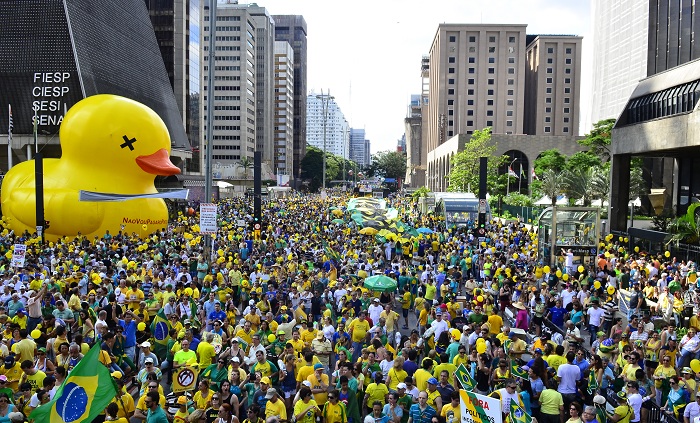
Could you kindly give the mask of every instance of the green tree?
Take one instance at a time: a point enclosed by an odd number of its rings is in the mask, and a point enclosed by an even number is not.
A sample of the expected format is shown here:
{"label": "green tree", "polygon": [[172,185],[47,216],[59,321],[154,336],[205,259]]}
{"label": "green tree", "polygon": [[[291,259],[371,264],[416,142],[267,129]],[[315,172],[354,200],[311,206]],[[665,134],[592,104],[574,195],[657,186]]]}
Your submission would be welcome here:
{"label": "green tree", "polygon": [[582,152],[578,152],[568,157],[565,167],[568,170],[573,171],[579,169],[588,169],[594,167],[600,167],[602,164],[600,158],[590,151],[584,151]]}
{"label": "green tree", "polygon": [[240,160],[239,161],[239,165],[243,168],[244,172],[244,179],[248,179],[248,177],[249,169],[253,167],[254,163],[253,162],[249,157],[245,156]]}
{"label": "green tree", "polygon": [[593,199],[593,183],[596,167],[590,167],[588,168],[577,168],[564,173],[564,191],[571,202],[572,201],[576,201],[581,198],[584,207],[589,207]]}
{"label": "green tree", "polygon": [[384,151],[373,155],[372,162],[376,170],[376,174],[383,176],[386,178],[404,178],[406,174],[407,162],[405,153],[393,151]]}
{"label": "green tree", "polygon": [[682,242],[689,244],[696,244],[700,243],[700,217],[696,213],[696,208],[700,206],[700,203],[694,203],[689,206],[685,215],[673,219],[669,225],[668,230],[672,234],[668,243],[674,243],[677,245]]}
{"label": "green tree", "polygon": [[504,156],[495,156],[496,147],[491,141],[491,128],[484,128],[486,129],[474,131],[469,141],[465,144],[464,149],[456,154],[451,161],[451,167],[448,177],[449,180],[448,191],[458,191],[465,192],[471,189],[478,196],[479,175],[480,169],[480,157],[488,157],[488,165],[487,169],[489,182],[489,191],[494,192],[492,189],[496,188],[498,181],[498,167],[504,160]]}
{"label": "green tree", "polygon": [[606,119],[594,123],[593,128],[590,133],[586,134],[584,139],[577,141],[582,145],[588,147],[592,153],[599,157],[602,162],[606,162],[610,160],[611,155],[610,150],[612,130],[616,121],[615,119]]}
{"label": "green tree", "polygon": [[322,184],[323,153],[321,149],[308,145],[307,144],[306,154],[300,163],[301,175],[302,178],[310,181],[309,189],[314,193]]}
{"label": "green tree", "polygon": [[565,168],[566,162],[566,157],[560,153],[555,149],[551,149],[543,152],[540,155],[534,162],[534,169],[537,176],[541,178],[547,170],[553,170],[560,171]]}

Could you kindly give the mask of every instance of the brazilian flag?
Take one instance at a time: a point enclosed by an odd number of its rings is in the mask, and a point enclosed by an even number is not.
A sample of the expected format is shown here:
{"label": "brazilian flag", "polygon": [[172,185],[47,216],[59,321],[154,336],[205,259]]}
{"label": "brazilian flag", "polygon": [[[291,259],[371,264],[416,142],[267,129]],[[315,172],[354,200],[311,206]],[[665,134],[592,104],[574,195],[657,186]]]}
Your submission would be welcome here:
{"label": "brazilian flag", "polygon": [[166,355],[167,346],[169,339],[169,332],[171,328],[171,325],[164,312],[164,308],[161,308],[154,318],[151,324],[151,332],[154,338],[154,353],[162,360]]}
{"label": "brazilian flag", "polygon": [[518,402],[511,400],[510,403],[510,412],[508,416],[511,423],[532,423],[532,418]]}
{"label": "brazilian flag", "polygon": [[473,391],[476,386],[476,383],[472,377],[469,371],[462,362],[456,370],[455,375],[458,380],[462,386],[463,389],[467,391]]}
{"label": "brazilian flag", "polygon": [[99,345],[94,345],[70,373],[59,388],[51,401],[35,409],[29,416],[31,421],[43,422],[89,423],[99,415],[116,396],[117,389],[108,369],[98,360],[101,349]]}
{"label": "brazilian flag", "polygon": [[512,376],[524,379],[529,379],[529,377],[528,373],[519,366],[517,364],[515,360],[511,358],[511,364],[510,368]]}

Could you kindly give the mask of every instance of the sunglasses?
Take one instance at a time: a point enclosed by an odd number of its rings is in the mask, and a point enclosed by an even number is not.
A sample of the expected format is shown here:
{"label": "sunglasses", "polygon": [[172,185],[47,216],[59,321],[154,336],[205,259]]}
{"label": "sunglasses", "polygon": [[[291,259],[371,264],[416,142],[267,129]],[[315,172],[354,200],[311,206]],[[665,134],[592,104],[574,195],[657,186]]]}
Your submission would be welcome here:
{"label": "sunglasses", "polygon": [[508,386],[508,388],[514,389],[518,388],[515,386]]}

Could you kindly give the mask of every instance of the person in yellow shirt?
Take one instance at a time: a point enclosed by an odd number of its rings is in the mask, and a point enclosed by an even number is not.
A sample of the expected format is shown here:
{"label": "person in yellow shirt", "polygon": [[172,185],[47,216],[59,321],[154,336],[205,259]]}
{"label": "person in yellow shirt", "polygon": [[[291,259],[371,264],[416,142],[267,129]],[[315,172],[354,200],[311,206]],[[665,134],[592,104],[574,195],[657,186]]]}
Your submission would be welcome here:
{"label": "person in yellow shirt", "polygon": [[487,321],[489,325],[489,334],[492,336],[496,336],[501,333],[501,329],[503,325],[503,319],[498,314],[494,313],[489,315]]}
{"label": "person in yellow shirt", "polygon": [[345,405],[342,401],[339,401],[340,392],[337,390],[333,390],[328,395],[328,402],[323,407],[322,415],[325,423],[348,423],[348,417]]}
{"label": "person in yellow shirt", "polygon": [[252,344],[252,337],[255,332],[252,330],[252,326],[250,322],[246,320],[244,323],[243,328],[239,329],[236,333],[236,337],[240,338],[240,339],[248,345]]}
{"label": "person in yellow shirt", "polygon": [[404,361],[404,357],[400,356],[394,359],[394,363],[391,369],[387,373],[387,379],[386,383],[390,391],[397,391],[397,384],[404,382],[408,374],[403,368]]}
{"label": "person in yellow shirt", "polygon": [[321,362],[313,365],[314,372],[308,376],[306,380],[311,383],[311,388],[314,399],[318,404],[324,404],[327,402],[328,396],[329,379],[328,375],[324,373],[325,368]]}
{"label": "person in yellow shirt", "polygon": [[[141,396],[137,402],[134,417],[141,420],[145,420],[148,412],[148,408],[145,403],[147,396],[146,396],[148,392],[157,392],[160,385],[155,381],[149,381],[146,392]],[[167,411],[165,400],[165,395],[160,395],[159,403],[162,408]]]}
{"label": "person in yellow shirt", "polygon": [[199,384],[199,389],[195,394],[193,398],[194,403],[196,409],[200,409],[205,410],[208,406],[212,392],[213,392],[210,388],[208,379],[202,379]]}
{"label": "person in yellow shirt", "polygon": [[366,311],[361,311],[357,319],[353,320],[348,327],[349,334],[351,335],[353,351],[352,362],[356,362],[360,355],[367,333],[370,328],[369,322],[366,319]]}
{"label": "person in yellow shirt", "polygon": [[393,342],[394,335],[393,337],[394,332],[398,330],[399,314],[392,309],[392,304],[385,304],[384,309],[380,314],[380,318],[385,318],[385,325],[388,338]]}
{"label": "person in yellow shirt", "polygon": [[7,382],[6,387],[11,389],[15,392],[17,392],[19,386],[19,382],[22,375],[23,374],[20,363],[16,362],[13,356],[9,356],[4,359],[4,366],[0,367],[0,375],[5,375],[7,378]]}
{"label": "person in yellow shirt", "polygon": [[285,422],[287,419],[287,413],[286,406],[284,401],[280,400],[277,390],[273,388],[269,388],[266,392],[265,397],[267,400],[265,407],[265,415],[266,419],[271,417],[275,417],[281,422]]}
{"label": "person in yellow shirt", "polygon": [[205,340],[200,342],[197,348],[197,352],[198,360],[201,369],[205,369],[212,363],[212,359],[216,356],[216,352],[212,343],[214,340],[214,333],[207,333]]}
{"label": "person in yellow shirt", "polygon": [[432,374],[433,360],[429,358],[424,358],[420,369],[416,370],[413,376],[415,383],[415,385],[419,391],[427,391],[427,381],[433,377]]}
{"label": "person in yellow shirt", "polygon": [[408,318],[410,310],[412,297],[410,292],[410,288],[407,283],[404,287],[404,292],[401,297],[402,310],[402,314],[404,319],[403,329],[409,329],[408,323],[409,325]]}
{"label": "person in yellow shirt", "polygon": [[296,354],[300,354],[305,346],[303,341],[300,336],[300,332],[296,327],[292,332],[292,338],[289,342],[293,347]]}
{"label": "person in yellow shirt", "polygon": [[120,377],[114,378],[118,388],[117,393],[113,401],[113,402],[117,404],[118,408],[117,416],[120,418],[125,418],[129,421],[135,412],[135,406],[133,397],[125,392],[124,387],[124,380]]}
{"label": "person in yellow shirt", "polygon": [[439,355],[441,363],[435,366],[433,370],[433,377],[440,379],[442,371],[446,371],[448,376],[449,382],[452,386],[456,386],[455,384],[454,375],[456,371],[457,367],[453,364],[449,362],[449,356],[446,352]]}
{"label": "person in yellow shirt", "polygon": [[443,405],[440,415],[445,419],[446,423],[456,423],[461,422],[460,400],[460,396],[459,391],[453,391],[450,395],[450,403]]}
{"label": "person in yellow shirt", "polygon": [[313,353],[307,351],[304,355],[303,360],[297,364],[298,369],[296,373],[297,387],[299,389],[301,388],[302,382],[306,381],[309,375],[313,374],[315,369],[314,358]]}
{"label": "person in yellow shirt", "polygon": [[304,343],[305,347],[310,347],[311,343],[316,336],[316,330],[314,327],[308,328],[308,322],[302,320],[301,322],[302,327],[300,331],[300,337]]}
{"label": "person in yellow shirt", "polygon": [[469,358],[467,354],[466,353],[466,348],[463,344],[458,347],[458,355],[455,356],[452,362],[452,364],[456,366],[454,367],[458,367],[462,364],[463,364],[468,367],[469,363]]}
{"label": "person in yellow shirt", "polygon": [[[190,414],[187,405],[188,401],[186,396],[183,395],[178,397],[177,402],[178,406],[179,406],[178,410],[173,417],[173,423],[188,423],[188,418]],[[203,408],[197,408],[201,410]]]}
{"label": "person in yellow shirt", "polygon": [[386,402],[387,397],[389,393],[389,389],[383,382],[383,374],[379,371],[375,373],[374,382],[369,384],[365,389],[364,404],[364,408],[370,408],[376,402],[381,403],[382,408]]}

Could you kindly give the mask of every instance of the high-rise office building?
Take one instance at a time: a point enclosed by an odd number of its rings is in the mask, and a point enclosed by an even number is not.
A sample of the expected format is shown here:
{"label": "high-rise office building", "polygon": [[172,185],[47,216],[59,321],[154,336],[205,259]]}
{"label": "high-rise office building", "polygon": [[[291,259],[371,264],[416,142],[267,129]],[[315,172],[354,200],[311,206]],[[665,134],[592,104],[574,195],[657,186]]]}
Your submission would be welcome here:
{"label": "high-rise office building", "polygon": [[440,24],[430,49],[429,78],[428,126],[427,137],[428,151],[433,150],[450,138],[458,134],[470,134],[475,130],[490,126],[494,133],[511,134],[522,134],[524,125],[525,58],[526,48],[526,25],[474,24]]}
{"label": "high-rise office building", "polygon": [[370,142],[365,138],[366,134],[364,129],[352,128],[350,130],[350,138],[349,159],[357,164],[361,168],[365,167],[371,164],[370,154],[369,150]]}
{"label": "high-rise office building", "polygon": [[[252,161],[255,150],[262,150],[264,157],[267,144],[271,149],[272,129],[273,41],[271,34],[274,30],[270,16],[264,9],[254,5],[226,4],[222,3],[217,6],[215,50],[214,90],[210,89],[208,78],[209,59],[208,55],[210,27],[208,5],[204,7],[202,38],[203,52],[201,86],[205,95],[200,109],[203,117],[202,139],[206,138],[206,100],[208,95],[214,94],[212,160],[223,166],[236,164],[245,159]],[[266,130],[259,127],[269,126]],[[269,143],[265,137],[269,136]]]}
{"label": "high-rise office building", "polygon": [[648,0],[649,6],[649,21],[647,75],[653,75],[695,59],[700,58],[700,43],[696,41],[695,34],[700,34],[700,18],[697,14],[698,0]]}
{"label": "high-rise office building", "polygon": [[577,135],[579,126],[579,106],[581,70],[581,55],[582,37],[565,35],[528,35],[526,51],[525,110],[524,133],[531,135]]}
{"label": "high-rise office building", "polygon": [[348,144],[349,132],[349,127],[344,115],[332,96],[325,94],[318,94],[312,93],[307,96],[307,138],[306,143],[332,154],[343,157],[347,159],[349,152]]}
{"label": "high-rise office building", "polygon": [[294,52],[287,41],[275,41],[274,54],[274,66],[275,72],[274,81],[274,134],[273,169],[276,174],[291,176],[293,169],[293,138],[294,70]]}
{"label": "high-rise office building", "polygon": [[200,159],[199,109],[200,105],[200,0],[174,0],[166,2],[155,0],[145,0],[161,54],[185,127],[186,133],[193,150],[193,158],[187,164],[187,170],[194,172],[199,171]]}
{"label": "high-rise office building", "polygon": [[[593,0],[592,5],[593,39],[593,71],[591,95],[590,123],[611,118],[618,118],[638,81],[646,76],[647,68],[649,20],[649,5],[647,1],[633,0]],[[587,128],[583,128],[583,132],[587,132]]]}
{"label": "high-rise office building", "polygon": [[307,119],[306,115],[307,111],[307,25],[302,15],[272,15],[275,22],[275,41],[286,41],[291,45],[294,52],[294,110],[293,127],[294,133],[293,174],[296,179],[300,176],[300,164],[306,152],[307,129],[306,127]]}
{"label": "high-rise office building", "polygon": [[405,127],[406,151],[407,166],[405,180],[405,185],[413,187],[417,187],[425,185],[425,165],[426,149],[423,142],[422,131],[423,126],[422,122],[421,105],[421,95],[415,93],[411,98],[406,117],[404,121]]}

